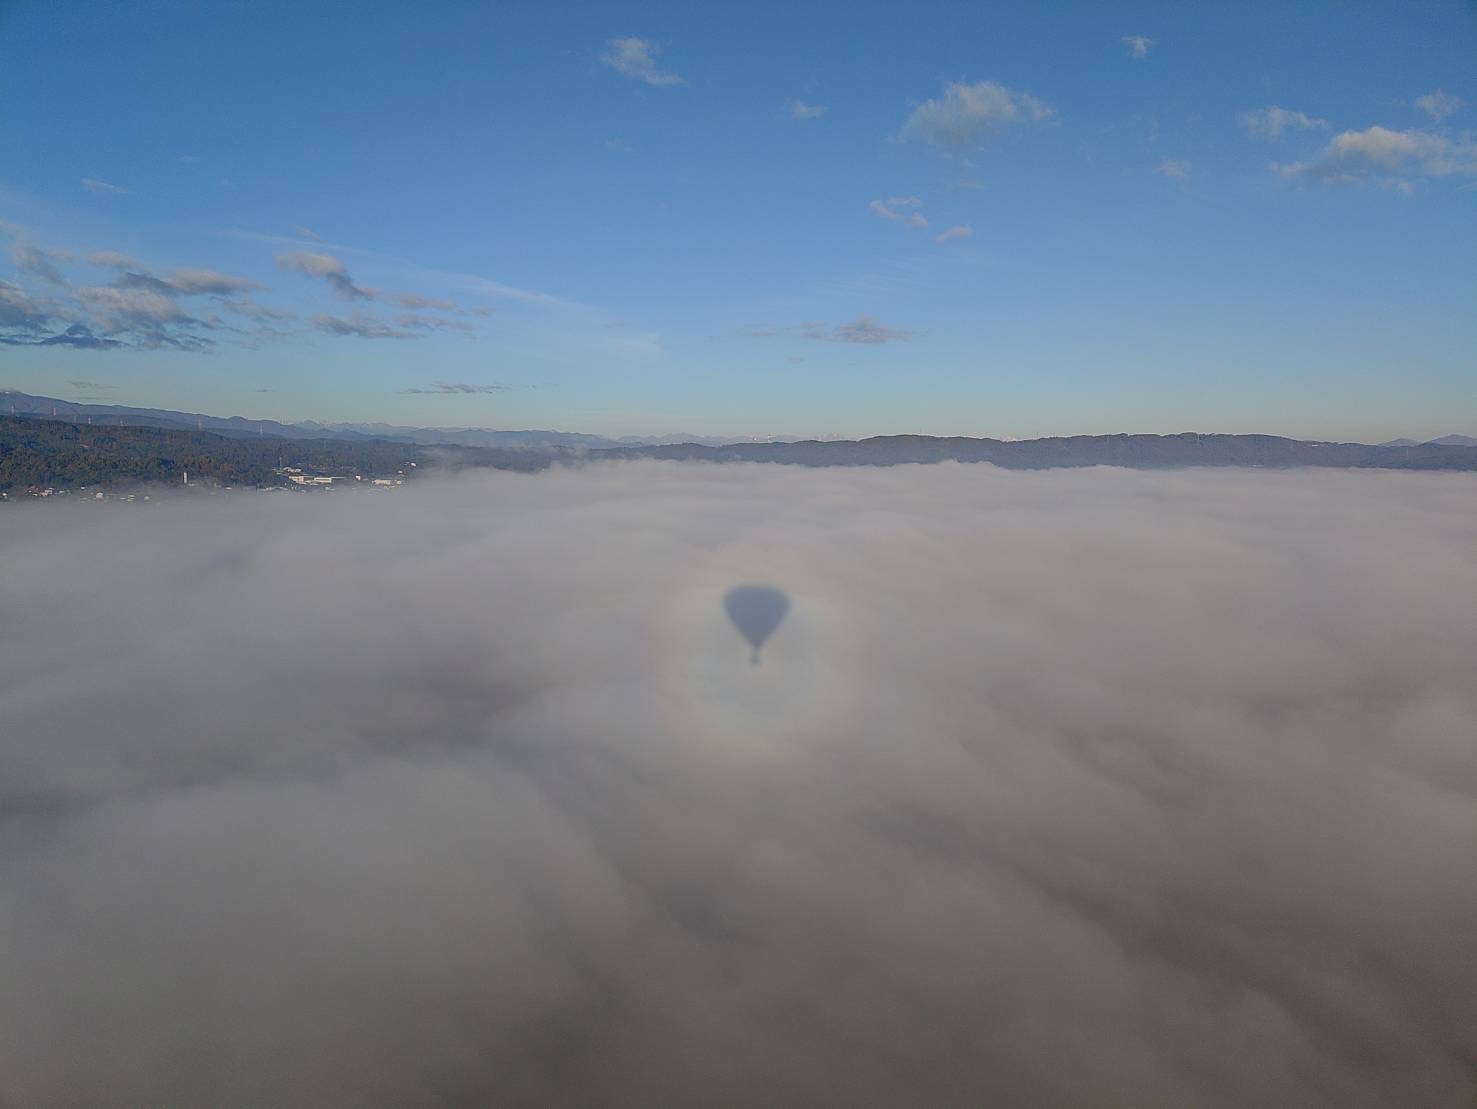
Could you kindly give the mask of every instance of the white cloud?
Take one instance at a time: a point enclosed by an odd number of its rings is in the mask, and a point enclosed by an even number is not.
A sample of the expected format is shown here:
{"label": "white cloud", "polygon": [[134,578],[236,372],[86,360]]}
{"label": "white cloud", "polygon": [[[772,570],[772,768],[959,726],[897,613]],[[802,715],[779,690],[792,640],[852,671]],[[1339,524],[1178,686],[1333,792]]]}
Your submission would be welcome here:
{"label": "white cloud", "polygon": [[899,196],[889,197],[886,202],[889,205],[895,207],[909,207],[916,208],[922,206],[922,201],[920,197],[908,195],[910,196]]}
{"label": "white cloud", "polygon": [[791,102],[789,109],[792,118],[798,120],[809,120],[818,118],[824,115],[828,110],[826,106],[814,105],[807,104],[799,99]]}
{"label": "white cloud", "polygon": [[86,177],[80,179],[80,184],[89,191],[95,194],[127,194],[131,191],[127,188],[94,178]]}
{"label": "white cloud", "polygon": [[935,237],[937,243],[941,244],[973,237],[974,232],[972,226],[966,225],[954,225]]}
{"label": "white cloud", "polygon": [[905,139],[916,138],[945,149],[957,151],[976,147],[1010,126],[1043,122],[1055,114],[1045,103],[1028,93],[1010,90],[994,82],[981,81],[973,84],[955,82],[947,85],[942,96],[927,101],[915,109],[903,126],[899,137]]}
{"label": "white cloud", "polygon": [[1352,183],[1371,180],[1408,191],[1410,176],[1426,177],[1477,176],[1477,142],[1468,137],[1455,140],[1434,133],[1417,130],[1398,131],[1375,125],[1360,131],[1345,131],[1333,137],[1317,157],[1310,161],[1272,166],[1275,172],[1288,179],[1309,178],[1335,183]]}
{"label": "white cloud", "polygon": [[900,202],[904,204],[911,202],[917,204],[916,198],[897,198],[885,204],[882,200],[874,200],[869,203],[869,210],[881,218],[891,221],[899,222],[910,229],[923,229],[928,227],[928,222],[921,212],[916,211],[905,213],[896,210],[888,205]]}
{"label": "white cloud", "polygon": [[1187,181],[1191,174],[1191,166],[1186,160],[1166,157],[1161,159],[1156,168],[1156,172],[1169,179],[1181,182]]}
{"label": "white cloud", "polygon": [[1123,35],[1120,40],[1126,48],[1130,56],[1135,59],[1142,59],[1146,57],[1152,47],[1156,44],[1156,40],[1142,35]]}
{"label": "white cloud", "polygon": [[648,40],[633,36],[610,39],[607,52],[600,58],[603,63],[628,77],[655,86],[668,86],[686,83],[682,77],[659,69],[656,59],[662,49]]}
{"label": "white cloud", "polygon": [[1417,99],[1416,104],[1419,108],[1430,116],[1432,120],[1438,122],[1453,114],[1461,108],[1464,102],[1461,98],[1438,89]]}
{"label": "white cloud", "polygon": [[1239,118],[1240,125],[1250,135],[1275,141],[1281,137],[1285,131],[1325,129],[1329,126],[1326,120],[1309,116],[1303,112],[1288,110],[1274,105],[1243,113]]}

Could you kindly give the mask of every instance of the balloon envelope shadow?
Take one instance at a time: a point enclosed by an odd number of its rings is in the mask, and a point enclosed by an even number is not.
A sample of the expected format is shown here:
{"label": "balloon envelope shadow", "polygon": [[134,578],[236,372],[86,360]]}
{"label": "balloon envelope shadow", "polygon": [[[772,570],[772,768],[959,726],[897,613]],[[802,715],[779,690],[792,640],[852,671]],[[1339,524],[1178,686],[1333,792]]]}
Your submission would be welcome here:
{"label": "balloon envelope shadow", "polygon": [[760,648],[784,619],[790,608],[790,599],[782,589],[768,585],[739,585],[728,590],[724,598],[724,609],[730,620],[751,646],[750,663],[756,666],[760,663]]}

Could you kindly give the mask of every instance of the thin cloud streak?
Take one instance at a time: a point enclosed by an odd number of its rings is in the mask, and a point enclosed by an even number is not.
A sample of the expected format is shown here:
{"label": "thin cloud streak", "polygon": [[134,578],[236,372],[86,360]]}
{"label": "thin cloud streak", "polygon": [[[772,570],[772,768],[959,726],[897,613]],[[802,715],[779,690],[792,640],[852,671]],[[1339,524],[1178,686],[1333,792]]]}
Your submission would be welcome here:
{"label": "thin cloud streak", "polygon": [[88,177],[80,178],[80,183],[84,189],[95,194],[105,194],[124,195],[129,194],[131,190],[126,187],[110,183],[99,179]]}
{"label": "thin cloud streak", "polygon": [[436,269],[405,258],[347,244],[300,239],[288,236],[222,228],[218,233],[229,238],[294,247],[314,253],[326,250],[371,259],[400,269],[407,278],[430,284],[441,283],[458,287],[487,296],[542,307],[590,307],[541,291],[517,287],[476,274]]}
{"label": "thin cloud streak", "polygon": [[403,395],[486,395],[510,390],[514,386],[498,383],[456,383],[438,382],[428,387],[410,387],[398,391]]}

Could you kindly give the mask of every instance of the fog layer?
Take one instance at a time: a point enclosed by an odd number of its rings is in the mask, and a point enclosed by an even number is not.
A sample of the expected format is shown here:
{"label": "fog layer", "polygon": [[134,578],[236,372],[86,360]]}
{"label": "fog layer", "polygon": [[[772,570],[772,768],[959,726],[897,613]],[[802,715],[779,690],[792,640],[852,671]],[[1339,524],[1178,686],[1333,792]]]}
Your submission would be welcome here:
{"label": "fog layer", "polygon": [[[381,493],[183,498],[167,505],[6,507],[0,517],[0,1104],[283,1106],[589,1105],[1470,1106],[1477,1089],[1477,482],[1471,476],[1324,472],[1010,473],[960,464],[854,471],[632,463],[524,476],[488,472]],[[723,611],[725,590],[744,583],[778,586],[791,602],[758,667]]]}

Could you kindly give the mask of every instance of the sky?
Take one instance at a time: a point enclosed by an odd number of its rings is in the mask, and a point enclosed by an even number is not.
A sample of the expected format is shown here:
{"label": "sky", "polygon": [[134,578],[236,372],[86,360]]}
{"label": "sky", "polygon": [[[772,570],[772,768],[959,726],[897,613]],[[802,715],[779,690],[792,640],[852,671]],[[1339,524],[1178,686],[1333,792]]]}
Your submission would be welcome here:
{"label": "sky", "polygon": [[1366,441],[1477,430],[1477,7],[1455,2],[810,5],[558,4],[49,3],[0,0],[0,386],[59,397],[271,418],[653,434],[855,436],[906,432],[1007,437],[1104,432],[1259,432]]}

